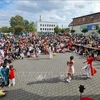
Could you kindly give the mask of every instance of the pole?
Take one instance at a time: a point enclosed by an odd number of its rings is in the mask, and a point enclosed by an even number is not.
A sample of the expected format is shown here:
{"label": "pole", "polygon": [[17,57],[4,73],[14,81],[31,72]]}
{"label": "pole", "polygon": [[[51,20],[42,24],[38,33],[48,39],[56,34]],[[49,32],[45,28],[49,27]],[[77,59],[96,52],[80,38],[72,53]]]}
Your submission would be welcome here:
{"label": "pole", "polygon": [[62,25],[62,30],[63,28],[63,23]]}

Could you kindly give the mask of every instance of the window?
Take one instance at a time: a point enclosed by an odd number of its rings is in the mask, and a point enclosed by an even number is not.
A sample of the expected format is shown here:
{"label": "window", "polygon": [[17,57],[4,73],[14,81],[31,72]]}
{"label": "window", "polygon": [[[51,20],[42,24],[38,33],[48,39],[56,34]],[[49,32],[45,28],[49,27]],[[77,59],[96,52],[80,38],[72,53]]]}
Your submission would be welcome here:
{"label": "window", "polygon": [[39,25],[42,26],[42,24]]}
{"label": "window", "polygon": [[90,16],[91,20],[93,17],[94,16]]}
{"label": "window", "polygon": [[78,21],[80,22],[80,17]]}
{"label": "window", "polygon": [[42,28],[39,29],[42,30]]}
{"label": "window", "polygon": [[45,29],[46,31],[46,28]]}
{"label": "window", "polygon": [[83,18],[83,21],[85,21],[85,18]]}
{"label": "window", "polygon": [[44,27],[44,24],[43,25]]}
{"label": "window", "polygon": [[44,28],[43,29],[44,31]]}
{"label": "window", "polygon": [[46,24],[45,25],[46,27]]}
{"label": "window", "polygon": [[99,18],[100,20],[100,15]]}

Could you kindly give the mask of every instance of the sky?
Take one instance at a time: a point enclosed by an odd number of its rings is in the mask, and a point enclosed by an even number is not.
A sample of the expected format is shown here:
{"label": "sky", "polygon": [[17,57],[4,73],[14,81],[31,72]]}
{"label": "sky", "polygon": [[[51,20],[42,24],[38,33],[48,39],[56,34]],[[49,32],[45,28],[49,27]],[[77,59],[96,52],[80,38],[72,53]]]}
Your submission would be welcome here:
{"label": "sky", "polygon": [[73,18],[89,14],[93,13],[100,12],[100,1],[98,0],[0,0],[0,27],[5,26],[10,26],[9,22],[11,17],[13,17],[17,15],[19,15],[23,17],[25,19],[31,22],[32,21],[34,22],[39,21],[39,17],[41,14],[41,20],[44,21],[57,22],[60,28],[63,24],[64,29],[65,28],[69,26],[67,25],[71,23]]}

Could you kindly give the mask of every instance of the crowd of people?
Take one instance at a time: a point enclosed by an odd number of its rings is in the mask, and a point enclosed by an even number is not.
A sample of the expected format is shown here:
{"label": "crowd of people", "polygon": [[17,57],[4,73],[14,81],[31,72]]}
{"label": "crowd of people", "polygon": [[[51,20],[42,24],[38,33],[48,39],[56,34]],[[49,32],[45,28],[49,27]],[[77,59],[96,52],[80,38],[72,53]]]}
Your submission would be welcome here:
{"label": "crowd of people", "polygon": [[[19,59],[23,59],[25,57],[35,57],[39,58],[40,53],[44,54],[48,54],[50,55],[49,58],[52,59],[53,59],[53,53],[62,53],[69,52],[71,51],[76,53],[80,55],[87,56],[88,56],[91,51],[94,52],[94,53],[97,58],[97,56],[99,57],[98,60],[100,60],[100,39],[93,36],[86,36],[74,34],[70,34],[64,33],[66,34],[61,34],[54,36],[56,35],[44,35],[32,34],[28,34],[25,36],[20,36],[22,35],[16,36],[17,35],[11,36],[4,36],[0,38],[0,75],[2,79],[2,87],[6,86],[11,86],[11,84],[15,85],[15,81],[14,70],[13,65],[9,65],[13,62],[12,61]],[[80,44],[80,46],[79,46],[75,44]],[[92,47],[90,48],[88,48],[88,47]],[[11,79],[11,80],[8,79],[12,78]],[[87,47],[86,49],[86,45]]]}

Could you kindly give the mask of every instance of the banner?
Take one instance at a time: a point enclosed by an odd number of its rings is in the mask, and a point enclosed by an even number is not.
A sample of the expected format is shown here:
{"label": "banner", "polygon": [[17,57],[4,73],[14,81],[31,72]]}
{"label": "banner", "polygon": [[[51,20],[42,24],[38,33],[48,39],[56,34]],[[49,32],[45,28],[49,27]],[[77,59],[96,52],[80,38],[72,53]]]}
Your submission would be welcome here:
{"label": "banner", "polygon": [[96,30],[97,29],[97,25],[95,24],[93,25],[92,26],[92,30]]}
{"label": "banner", "polygon": [[[89,30],[87,31],[92,30],[97,30],[98,29],[98,25],[96,24],[93,24],[89,25],[82,25],[80,26],[80,30],[87,29]],[[100,25],[99,23],[99,27],[100,29]]]}
{"label": "banner", "polygon": [[80,28],[81,32],[83,29],[87,29],[87,25],[81,25]]}
{"label": "banner", "polygon": [[92,30],[92,26],[94,25],[87,25],[88,30]]}
{"label": "banner", "polygon": [[98,24],[98,29],[100,29],[100,24]]}

